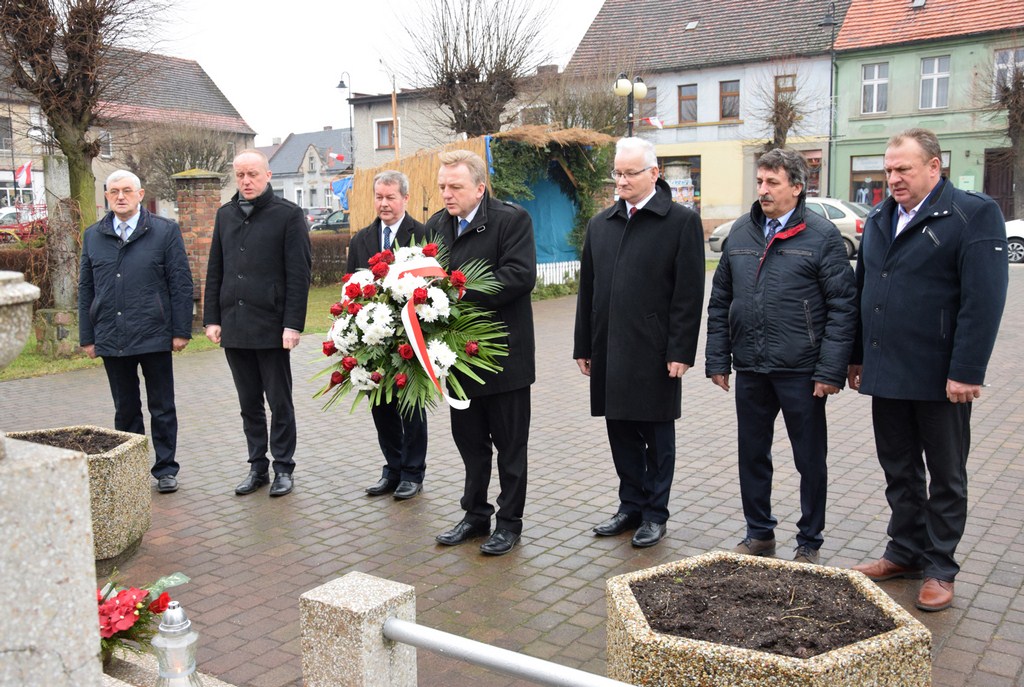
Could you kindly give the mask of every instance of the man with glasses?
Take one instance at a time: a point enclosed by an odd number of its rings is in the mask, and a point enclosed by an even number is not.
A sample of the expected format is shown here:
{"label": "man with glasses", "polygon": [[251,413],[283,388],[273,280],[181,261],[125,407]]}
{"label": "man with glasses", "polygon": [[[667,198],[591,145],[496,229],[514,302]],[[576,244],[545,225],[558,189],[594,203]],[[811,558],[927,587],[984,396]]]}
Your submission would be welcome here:
{"label": "man with glasses", "polygon": [[1004,221],[998,205],[987,196],[954,188],[942,174],[941,149],[935,133],[916,127],[890,138],[884,157],[884,168],[891,195],[867,217],[856,271],[861,307],[861,329],[848,372],[850,387],[872,397],[872,418],[878,459],[886,477],[886,497],[891,510],[886,550],[880,559],[853,567],[876,581],[898,578],[925,578],[915,605],[923,611],[941,611],[952,604],[958,566],[954,555],[965,528],[967,512],[967,469],[972,401],[980,397],[1006,298],[1008,279],[1007,245]]}
{"label": "man with glasses", "polygon": [[605,417],[612,458],[619,480],[617,513],[592,529],[597,536],[614,536],[633,529],[632,546],[651,547],[665,537],[675,460],[675,420],[681,416],[681,377],[694,364],[704,291],[704,258],[702,226],[698,214],[672,201],[670,186],[660,178],[654,145],[638,137],[618,140],[613,171],[619,202],[595,215],[589,222],[582,256],[573,355],[583,375],[590,377],[591,415]]}
{"label": "man with glasses", "polygon": [[111,211],[84,232],[80,265],[79,302],[79,343],[89,358],[102,357],[115,408],[115,429],[145,435],[138,374],[141,367],[146,386],[152,440],[156,458],[151,471],[160,494],[178,490],[176,452],[177,424],[171,351],[183,351],[191,338],[193,282],[181,232],[176,222],[154,215],[140,206],[145,194],[138,177],[129,171],[117,170],[106,179],[106,197]]}

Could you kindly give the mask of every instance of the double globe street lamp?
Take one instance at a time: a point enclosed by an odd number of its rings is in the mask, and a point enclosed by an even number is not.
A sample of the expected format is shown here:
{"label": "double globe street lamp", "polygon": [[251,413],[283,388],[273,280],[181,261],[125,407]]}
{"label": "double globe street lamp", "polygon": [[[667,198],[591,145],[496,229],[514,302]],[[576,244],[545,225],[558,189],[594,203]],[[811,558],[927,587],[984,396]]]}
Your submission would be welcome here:
{"label": "double globe street lamp", "polygon": [[620,97],[626,97],[627,101],[627,136],[631,137],[633,134],[634,118],[634,107],[635,99],[645,99],[648,89],[642,78],[636,77],[631,81],[623,71],[619,75],[613,86],[613,90],[614,94]]}

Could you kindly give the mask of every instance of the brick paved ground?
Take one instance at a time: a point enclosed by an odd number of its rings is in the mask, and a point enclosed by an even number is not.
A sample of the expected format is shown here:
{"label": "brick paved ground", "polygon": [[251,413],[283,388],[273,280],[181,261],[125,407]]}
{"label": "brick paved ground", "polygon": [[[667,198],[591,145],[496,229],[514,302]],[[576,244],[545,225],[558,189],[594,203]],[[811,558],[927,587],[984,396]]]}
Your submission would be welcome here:
{"label": "brick paved ground", "polygon": [[[180,429],[180,492],[154,496],[153,525],[138,554],[123,570],[130,581],[145,582],[179,569],[192,577],[192,583],[175,591],[202,634],[199,668],[234,684],[267,687],[301,685],[298,596],[305,591],[354,569],[416,586],[418,621],[433,627],[603,674],[605,653],[605,578],[737,543],[743,531],[736,474],[733,399],[703,378],[703,360],[683,379],[684,417],[677,425],[678,455],[668,537],[654,549],[633,550],[628,536],[596,540],[589,528],[616,510],[616,481],[601,420],[589,417],[586,382],[571,359],[572,298],[536,303],[539,382],[533,388],[530,483],[523,543],[506,557],[484,558],[473,543],[449,549],[435,545],[433,536],[458,521],[463,469],[450,437],[447,412],[431,414],[427,478],[423,495],[409,502],[364,496],[363,488],[378,479],[381,462],[368,410],[321,412],[309,378],[322,364],[318,336],[307,336],[294,357],[299,434],[295,493],[282,499],[268,499],[267,491],[236,498],[232,487],[246,474],[245,449],[232,382],[221,352],[190,355],[176,359]],[[935,636],[935,685],[1019,685],[1024,677],[1024,538],[1024,465],[1021,461],[1024,410],[1022,344],[1024,268],[1012,268],[1010,304],[989,374],[990,388],[974,409],[970,515],[960,554],[964,562],[953,609],[926,615],[912,608],[917,584],[907,581],[882,582],[882,587],[930,628]],[[881,475],[872,447],[868,399],[846,391],[830,400],[830,503],[823,562],[843,567],[881,554],[888,514]],[[0,383],[0,427],[11,430],[84,423],[112,425],[112,409],[103,371],[96,369],[43,378]],[[781,551],[794,546],[798,483],[784,435],[777,441],[774,495]],[[518,685],[522,683],[419,652],[421,686]]]}

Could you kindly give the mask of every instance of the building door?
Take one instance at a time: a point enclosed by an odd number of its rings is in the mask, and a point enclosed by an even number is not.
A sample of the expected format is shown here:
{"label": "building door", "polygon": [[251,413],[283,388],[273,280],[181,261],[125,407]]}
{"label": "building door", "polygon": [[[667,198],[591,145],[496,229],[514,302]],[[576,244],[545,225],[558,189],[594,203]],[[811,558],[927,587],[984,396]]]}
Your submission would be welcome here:
{"label": "building door", "polygon": [[1003,213],[1004,217],[1009,220],[1014,218],[1013,195],[1013,174],[1011,149],[985,149],[984,177],[983,192],[991,197],[996,201]]}

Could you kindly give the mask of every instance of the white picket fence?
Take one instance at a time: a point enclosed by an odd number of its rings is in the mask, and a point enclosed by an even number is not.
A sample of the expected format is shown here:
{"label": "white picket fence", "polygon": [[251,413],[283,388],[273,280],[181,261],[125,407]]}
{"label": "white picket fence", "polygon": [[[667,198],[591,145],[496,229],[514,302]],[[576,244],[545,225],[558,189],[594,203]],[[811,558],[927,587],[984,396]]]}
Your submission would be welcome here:
{"label": "white picket fence", "polygon": [[578,279],[580,267],[580,260],[537,264],[537,285],[561,284],[571,280]]}

